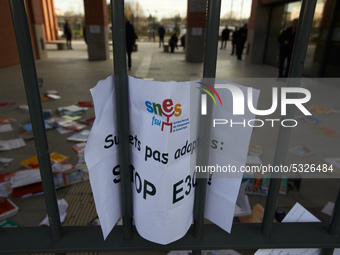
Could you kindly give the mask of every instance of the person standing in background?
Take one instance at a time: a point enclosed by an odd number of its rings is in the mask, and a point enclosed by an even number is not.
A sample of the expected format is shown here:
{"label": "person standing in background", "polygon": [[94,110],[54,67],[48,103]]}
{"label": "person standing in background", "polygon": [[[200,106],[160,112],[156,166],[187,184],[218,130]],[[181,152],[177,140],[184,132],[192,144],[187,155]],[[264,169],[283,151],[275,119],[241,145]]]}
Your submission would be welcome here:
{"label": "person standing in background", "polygon": [[161,47],[162,43],[164,47],[164,40],[165,30],[163,26],[161,24],[158,30],[159,40],[159,47]]}
{"label": "person standing in background", "polygon": [[169,41],[169,45],[171,49],[171,53],[174,53],[175,46],[177,49],[178,45],[177,47],[178,40],[177,33],[174,33],[171,37]]}
{"label": "person standing in background", "polygon": [[292,22],[291,26],[289,27],[280,34],[278,38],[278,41],[280,45],[279,54],[279,78],[283,78],[283,73],[285,62],[287,59],[286,67],[284,75],[284,77],[288,77],[290,66],[291,59],[293,48],[295,37],[297,27],[298,23],[298,19],[294,19]]}
{"label": "person standing in background", "polygon": [[185,46],[186,34],[183,34],[181,37],[181,45],[183,48],[184,50],[185,48]]}
{"label": "person standing in background", "polygon": [[242,27],[241,27],[237,33],[236,40],[236,52],[237,58],[238,60],[242,60],[242,55],[245,43],[247,39],[247,34],[248,30],[247,27],[247,23]]}
{"label": "person standing in background", "polygon": [[236,50],[236,41],[237,37],[238,27],[235,27],[235,29],[232,34],[232,50],[231,55],[233,55]]}
{"label": "person standing in background", "polygon": [[[227,24],[225,28],[226,29],[223,29],[221,37],[222,37],[222,38],[221,48],[219,49],[226,49],[227,43],[227,42],[229,39],[230,29],[229,31]],[[224,48],[223,46],[224,44]]]}
{"label": "person standing in background", "polygon": [[138,39],[137,35],[135,33],[133,25],[131,24],[127,18],[125,18],[126,26],[126,50],[128,58],[128,69],[131,70],[132,63],[131,56],[132,51],[135,44],[136,39]]}
{"label": "person standing in background", "polygon": [[72,31],[67,20],[66,21],[64,27],[64,34],[66,39],[66,43],[67,49],[73,50],[72,49],[72,44],[71,46],[72,36]]}

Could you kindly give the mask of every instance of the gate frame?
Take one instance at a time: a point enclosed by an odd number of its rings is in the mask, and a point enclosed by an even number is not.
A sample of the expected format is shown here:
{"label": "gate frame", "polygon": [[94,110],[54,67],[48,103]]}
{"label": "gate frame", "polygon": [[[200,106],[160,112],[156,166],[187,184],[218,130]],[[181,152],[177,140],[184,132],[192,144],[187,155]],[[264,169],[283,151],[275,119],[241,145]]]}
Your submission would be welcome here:
{"label": "gate frame", "polygon": [[[330,223],[273,223],[274,214],[281,180],[279,175],[271,179],[262,223],[253,223],[233,224],[232,235],[213,224],[203,224],[204,216],[206,185],[207,178],[200,179],[195,192],[194,224],[183,238],[168,245],[155,244],[140,237],[132,223],[132,194],[129,175],[129,147],[123,143],[119,143],[119,158],[121,166],[121,191],[123,226],[116,226],[104,242],[100,227],[86,226],[61,226],[59,215],[43,118],[36,72],[24,0],[9,0],[19,53],[22,71],[30,113],[43,186],[50,227],[28,227],[0,229],[0,254],[39,253],[107,252],[114,251],[194,250],[194,254],[200,254],[201,250],[212,249],[252,249],[275,248],[323,248],[323,254],[332,254],[334,249],[340,246],[340,190],[339,192]],[[128,80],[126,68],[125,43],[124,15],[124,0],[110,0],[114,11],[113,19],[114,29],[114,69],[117,94],[117,108],[125,112],[117,112],[118,126],[118,132],[125,137],[129,134],[128,102]],[[316,2],[316,0],[304,0],[302,4],[299,23],[293,53],[289,78],[301,78]],[[203,78],[215,78],[219,20],[221,0],[208,0],[207,25],[205,52]],[[280,127],[273,165],[279,165],[285,162],[290,134],[290,129]],[[299,79],[288,79],[287,86],[294,87],[300,86]],[[287,116],[294,116],[294,108],[288,108]],[[204,128],[205,121],[201,121],[200,128]],[[207,158],[203,158],[203,162],[207,162]]]}

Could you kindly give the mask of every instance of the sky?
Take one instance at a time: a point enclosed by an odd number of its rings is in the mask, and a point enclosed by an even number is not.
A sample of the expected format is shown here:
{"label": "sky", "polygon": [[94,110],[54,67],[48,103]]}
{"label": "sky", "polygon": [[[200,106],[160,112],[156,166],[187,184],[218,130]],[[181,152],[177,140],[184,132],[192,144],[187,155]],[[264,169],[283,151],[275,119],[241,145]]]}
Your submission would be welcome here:
{"label": "sky", "polygon": [[[152,15],[157,17],[159,19],[166,17],[172,17],[178,14],[182,17],[186,16],[187,0],[138,0],[139,3],[142,7],[146,16]],[[251,0],[222,0],[221,5],[221,17],[229,18],[230,9],[232,8],[235,17],[239,18],[242,10],[242,18],[246,18],[250,16]],[[72,11],[76,13],[84,13],[83,0],[54,0],[55,7],[65,12],[68,11]],[[126,2],[134,3],[138,2],[136,0],[126,0]]]}

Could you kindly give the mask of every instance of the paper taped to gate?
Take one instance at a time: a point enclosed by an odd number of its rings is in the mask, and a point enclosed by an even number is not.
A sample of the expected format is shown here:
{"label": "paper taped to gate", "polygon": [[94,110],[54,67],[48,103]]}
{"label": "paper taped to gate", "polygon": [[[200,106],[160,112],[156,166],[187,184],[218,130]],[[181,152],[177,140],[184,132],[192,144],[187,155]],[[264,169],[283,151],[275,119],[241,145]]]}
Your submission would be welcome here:
{"label": "paper taped to gate", "polygon": [[[200,81],[182,82],[167,82],[147,81],[129,77],[130,136],[123,141],[117,132],[114,77],[110,76],[105,80],[100,81],[91,91],[94,103],[96,118],[86,145],[85,157],[88,168],[95,202],[104,238],[108,236],[121,216],[120,185],[120,169],[118,159],[118,143],[123,142],[129,142],[131,151],[131,186],[133,190],[133,216],[137,231],[144,238],[150,241],[161,244],[167,244],[177,240],[185,235],[193,221],[194,192],[196,185],[196,160],[200,137],[198,133],[198,120],[201,113],[201,90],[196,88],[201,86]],[[245,165],[252,128],[247,127],[219,125],[211,128],[210,166],[223,166],[232,165],[238,168]],[[226,231],[230,232],[238,193],[241,181],[242,175],[238,174],[230,178],[214,173],[218,178],[209,178],[206,204],[205,217],[215,223]],[[221,105],[213,106],[213,119],[233,119],[239,121],[253,119],[254,115],[246,110],[243,116],[233,116],[232,94],[226,89],[219,89],[218,93],[220,97]],[[253,95],[254,106],[256,106],[260,91],[254,90]],[[247,88],[235,84],[245,95]],[[228,83],[222,80],[215,83]]]}

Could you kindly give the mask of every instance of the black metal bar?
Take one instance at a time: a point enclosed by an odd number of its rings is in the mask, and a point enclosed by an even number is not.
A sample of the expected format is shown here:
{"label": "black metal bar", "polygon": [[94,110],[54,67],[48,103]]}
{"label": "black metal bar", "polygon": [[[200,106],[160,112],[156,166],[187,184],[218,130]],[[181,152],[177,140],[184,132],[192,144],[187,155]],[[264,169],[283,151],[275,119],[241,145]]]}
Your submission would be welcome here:
{"label": "black metal bar", "polygon": [[[339,190],[335,204],[334,209],[333,207],[332,217],[330,223],[328,227],[328,233],[332,236],[339,236],[340,228],[340,190]],[[326,248],[322,249],[322,255],[332,255],[334,252],[334,248]]]}
{"label": "black metal bar", "polygon": [[25,8],[25,4],[23,0],[9,0],[18,49],[23,78],[25,86],[27,99],[33,131],[36,149],[42,181],[50,227],[52,240],[59,240],[62,236],[59,212],[51,166],[50,158],[46,135],[39,90],[32,46],[29,27]]}
{"label": "black metal bar", "polygon": [[120,138],[119,149],[119,162],[121,171],[120,174],[122,216],[124,229],[124,239],[131,239],[133,234],[132,227],[132,193],[131,182],[130,159],[130,149],[128,141],[128,138],[130,134],[129,109],[129,102],[128,79],[126,67],[126,44],[125,25],[124,4],[124,0],[111,0],[111,5],[114,10],[110,10],[112,14],[113,34],[114,69],[114,79],[116,91],[116,105],[117,125],[118,133]]}
{"label": "black metal bar", "polygon": [[207,26],[205,38],[204,64],[203,71],[203,78],[215,78],[216,74],[216,64],[217,60],[218,42],[219,30],[220,18],[221,0],[208,0],[207,21]]}
{"label": "black metal bar", "polygon": [[[205,40],[205,49],[203,77],[206,78],[215,78],[217,57],[219,22],[221,2],[220,0],[208,0],[207,26]],[[197,238],[201,238],[203,234],[204,214],[206,193],[207,175],[201,175],[197,180],[198,184],[195,191],[194,216],[194,236]],[[212,104],[210,100],[207,103],[207,115],[202,115],[200,121],[199,133],[200,135],[200,146],[198,152],[198,156],[197,165],[207,165],[209,158],[210,133],[212,120],[211,121],[212,113]],[[209,134],[207,135],[201,136],[201,134]]]}
{"label": "black metal bar", "polygon": [[[335,203],[335,205],[333,209],[332,216],[330,223],[328,227],[328,233],[332,236],[339,236],[340,228],[340,188],[337,197],[337,199]],[[326,248],[322,249],[322,255],[332,255],[334,252],[334,248]]]}
{"label": "black metal bar", "polygon": [[280,188],[281,180],[280,176],[277,175],[275,179],[274,176],[271,176],[266,202],[264,214],[262,223],[262,227],[261,231],[262,235],[268,237],[271,235],[273,223],[273,219],[274,219],[277,202],[279,192]]}
{"label": "black metal bar", "polygon": [[[243,224],[234,224],[232,234],[229,234],[214,224],[204,224],[204,231],[205,235],[200,239],[194,238],[189,230],[185,236],[179,240],[167,245],[162,245],[150,242],[139,236],[134,227],[133,230],[133,239],[129,240],[124,239],[123,234],[123,226],[116,226],[104,242],[100,227],[73,226],[63,227],[64,237],[58,241],[52,241],[48,236],[49,229],[46,227],[33,227],[0,229],[0,243],[1,245],[0,254],[14,254],[25,253],[23,254],[46,253],[96,252],[131,251],[162,251],[179,250],[240,249],[285,248],[340,248],[340,236],[330,236],[327,231],[327,223],[277,223],[273,224],[273,233],[276,233],[271,238],[267,238],[260,234],[261,224],[254,223],[250,224],[247,223]],[[20,241],[20,245],[18,245],[19,240],[26,240]]]}
{"label": "black metal bar", "polygon": [[329,225],[329,234],[333,236],[336,236],[340,234],[340,189],[337,196],[337,199],[335,205],[333,209],[332,217],[331,221]]}
{"label": "black metal bar", "polygon": [[[316,3],[316,0],[310,0],[308,1],[304,0],[302,4],[298,26],[293,50],[287,84],[287,87],[300,87],[300,79],[302,76],[305,58],[307,51],[308,43],[313,20]],[[261,232],[264,236],[270,236],[278,197],[281,179],[281,173],[277,173],[271,176],[270,184],[267,197]],[[284,165],[286,159],[291,131],[291,128],[280,126],[273,165],[276,166]],[[291,105],[287,105],[287,113],[284,119],[294,119],[295,106]],[[296,92],[292,97],[297,98]]]}
{"label": "black metal bar", "polygon": [[[303,20],[304,15],[306,6],[306,2],[308,1],[302,0],[300,10],[299,16],[299,20]],[[299,34],[300,31],[298,30],[301,29],[301,26],[297,28],[296,34]]]}
{"label": "black metal bar", "polygon": [[[300,13],[301,18],[299,20],[292,56],[291,61],[290,67],[290,71],[288,77],[291,78],[301,78],[303,73],[304,64],[308,46],[311,30],[313,22],[314,14],[317,0],[303,0],[303,1]],[[295,79],[289,79],[287,86],[296,87],[297,84],[291,83]],[[296,108],[291,107],[294,109]],[[297,85],[300,86],[300,84]]]}
{"label": "black metal bar", "polygon": [[[203,70],[203,78],[215,78],[216,72],[217,53],[218,45],[218,39],[220,16],[221,0],[208,0],[207,17],[207,27],[205,37],[204,65]],[[207,182],[208,177],[206,173],[201,175],[197,175],[197,186],[195,191],[194,212],[194,223],[193,234],[195,238],[202,238],[203,234],[204,216]],[[207,103],[207,115],[201,115],[200,120],[199,132],[200,136],[200,145],[198,153],[197,165],[203,166],[208,165],[209,159],[210,138],[212,119],[212,103],[209,99]],[[193,250],[193,254],[196,255],[201,254],[201,250]],[[214,86],[214,83],[209,85]]]}
{"label": "black metal bar", "polygon": [[334,251],[334,248],[323,248],[322,251],[321,255],[333,255]]}

